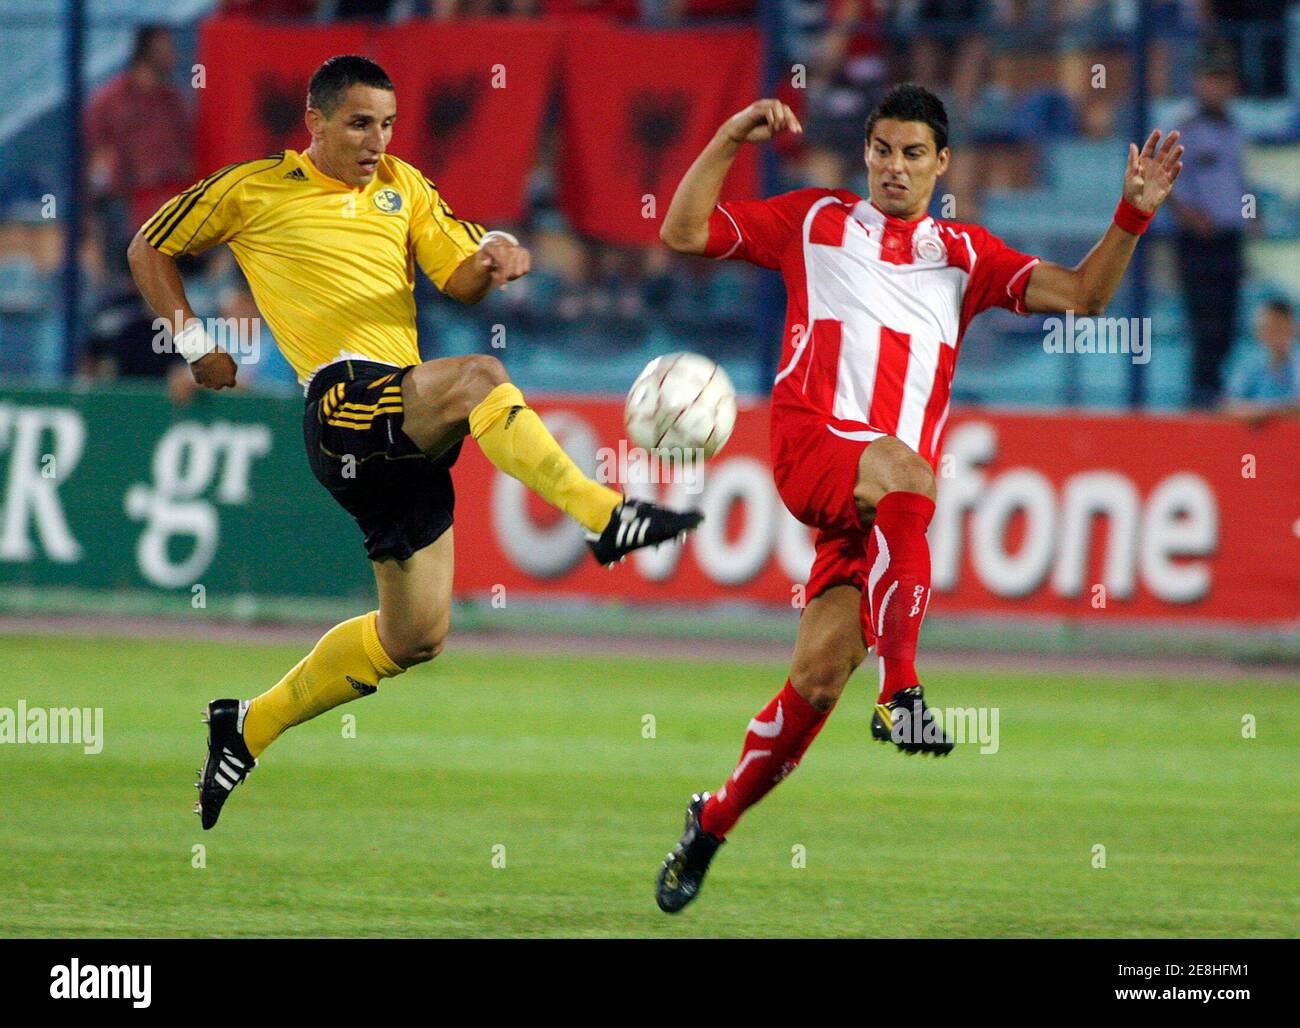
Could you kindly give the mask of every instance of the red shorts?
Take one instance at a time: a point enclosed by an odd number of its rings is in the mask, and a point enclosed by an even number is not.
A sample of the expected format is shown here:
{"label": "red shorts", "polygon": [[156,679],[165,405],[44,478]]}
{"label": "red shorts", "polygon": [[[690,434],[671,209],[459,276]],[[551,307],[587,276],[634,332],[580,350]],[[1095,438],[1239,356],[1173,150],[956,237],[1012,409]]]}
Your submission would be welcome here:
{"label": "red shorts", "polygon": [[860,522],[854,495],[861,455],[871,441],[888,433],[860,430],[854,431],[829,424],[814,413],[791,412],[790,408],[773,408],[771,439],[775,483],[783,502],[796,519],[816,529],[814,562],[807,581],[806,600],[810,600],[834,585],[851,584],[865,591],[867,579],[866,548],[867,535]]}

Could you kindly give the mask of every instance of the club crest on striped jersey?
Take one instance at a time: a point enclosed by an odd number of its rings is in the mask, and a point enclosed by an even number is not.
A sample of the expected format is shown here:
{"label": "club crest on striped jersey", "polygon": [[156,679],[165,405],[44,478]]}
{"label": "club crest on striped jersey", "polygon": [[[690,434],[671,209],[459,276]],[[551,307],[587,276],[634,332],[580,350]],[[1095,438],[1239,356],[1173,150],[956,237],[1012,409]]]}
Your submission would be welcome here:
{"label": "club crest on striped jersey", "polygon": [[389,214],[394,214],[400,211],[402,206],[402,197],[395,189],[386,188],[377,191],[373,196],[374,205],[382,212]]}
{"label": "club crest on striped jersey", "polygon": [[914,246],[915,256],[921,260],[929,262],[939,261],[945,255],[945,249],[943,245],[938,239],[931,236],[917,236]]}

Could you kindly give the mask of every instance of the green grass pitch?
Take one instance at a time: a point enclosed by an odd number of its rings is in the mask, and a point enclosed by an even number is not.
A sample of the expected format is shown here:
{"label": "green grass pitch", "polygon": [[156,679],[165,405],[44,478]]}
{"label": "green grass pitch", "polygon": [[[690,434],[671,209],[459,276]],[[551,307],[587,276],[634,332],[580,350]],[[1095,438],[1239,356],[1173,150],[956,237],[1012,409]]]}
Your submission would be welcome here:
{"label": "green grass pitch", "polygon": [[[1300,910],[1296,889],[1300,691],[1274,682],[967,671],[931,673],[927,689],[937,706],[997,706],[1001,748],[990,756],[967,744],[945,761],[908,757],[868,740],[871,676],[860,672],[799,771],[746,816],[720,853],[700,899],[681,915],[666,917],[654,905],[651,886],[658,863],[680,834],[683,807],[692,789],[715,788],[736,760],[745,723],[784,681],[782,665],[613,658],[592,641],[587,657],[457,653],[454,645],[434,662],[281,737],[208,834],[191,811],[205,733],[198,714],[209,697],[257,694],[302,656],[297,646],[149,640],[13,637],[0,640],[6,673],[0,706],[103,706],[105,747],[95,756],[69,745],[0,745],[0,932],[5,936],[1296,936]],[[1241,737],[1245,714],[1256,719],[1257,738]],[[344,715],[355,715],[355,738],[345,738]],[[654,738],[643,738],[644,715],[654,715]],[[1105,868],[1093,867],[1098,845],[1105,847]]]}

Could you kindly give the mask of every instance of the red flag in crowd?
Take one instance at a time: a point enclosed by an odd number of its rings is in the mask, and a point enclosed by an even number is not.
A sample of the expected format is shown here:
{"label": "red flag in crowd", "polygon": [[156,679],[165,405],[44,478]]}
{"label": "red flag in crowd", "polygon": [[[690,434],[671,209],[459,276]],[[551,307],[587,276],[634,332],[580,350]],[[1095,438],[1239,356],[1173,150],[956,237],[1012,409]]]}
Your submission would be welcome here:
{"label": "red flag in crowd", "polygon": [[[760,44],[755,30],[649,32],[610,25],[585,25],[580,45],[565,46],[563,62],[563,146],[560,161],[561,201],[574,226],[581,232],[612,242],[653,244],[679,179],[722,122],[760,96]],[[757,148],[743,147],[723,188],[722,199],[745,198],[758,195]]]}

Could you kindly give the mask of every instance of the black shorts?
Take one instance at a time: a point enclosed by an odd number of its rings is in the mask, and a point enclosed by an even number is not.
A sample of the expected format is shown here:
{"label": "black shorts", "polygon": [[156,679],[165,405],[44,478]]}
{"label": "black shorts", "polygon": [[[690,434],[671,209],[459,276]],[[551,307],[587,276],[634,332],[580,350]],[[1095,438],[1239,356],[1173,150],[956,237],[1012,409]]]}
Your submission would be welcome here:
{"label": "black shorts", "polygon": [[395,369],[390,365],[354,360],[329,365],[317,373],[309,385],[304,420],[304,438],[312,473],[355,520],[363,533],[366,552],[372,560],[387,557],[405,559],[437,539],[453,524],[454,492],[449,471],[459,455],[461,442],[431,461],[402,430],[401,381],[413,366]]}

